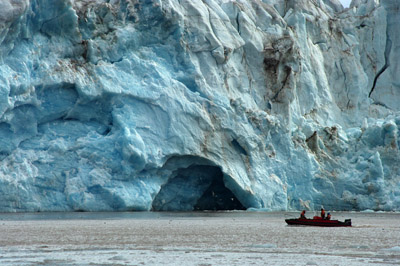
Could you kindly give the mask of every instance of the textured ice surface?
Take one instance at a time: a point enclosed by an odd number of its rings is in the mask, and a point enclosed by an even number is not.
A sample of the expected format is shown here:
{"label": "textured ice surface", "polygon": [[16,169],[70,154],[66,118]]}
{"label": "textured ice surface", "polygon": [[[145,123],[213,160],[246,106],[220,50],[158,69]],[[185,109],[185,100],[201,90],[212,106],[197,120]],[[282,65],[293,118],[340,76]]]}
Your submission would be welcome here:
{"label": "textured ice surface", "polygon": [[295,226],[287,226],[283,219],[300,215],[299,213],[261,212],[230,212],[194,212],[176,213],[165,212],[73,213],[34,213],[0,214],[0,265],[10,266],[37,265],[153,265],[227,265],[231,266],[248,265],[289,265],[296,266],[319,265],[360,266],[370,265],[379,266],[400,265],[400,249],[398,240],[400,236],[399,213],[333,213],[333,218],[343,220],[351,217],[354,227],[340,228],[330,228]]}
{"label": "textured ice surface", "polygon": [[300,1],[256,0],[242,1],[214,0],[200,1],[156,0],[143,1],[113,0],[3,0],[0,4],[0,211],[141,210],[245,209],[283,210],[305,208],[349,209],[400,210],[399,126],[400,122],[400,28],[396,25],[400,18],[400,1],[354,0],[349,9],[343,9],[338,0]]}

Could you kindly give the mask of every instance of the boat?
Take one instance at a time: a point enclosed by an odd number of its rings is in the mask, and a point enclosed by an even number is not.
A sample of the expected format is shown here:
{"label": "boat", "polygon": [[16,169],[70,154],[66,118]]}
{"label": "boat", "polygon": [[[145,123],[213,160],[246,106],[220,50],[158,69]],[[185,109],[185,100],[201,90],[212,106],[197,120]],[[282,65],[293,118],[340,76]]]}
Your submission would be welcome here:
{"label": "boat", "polygon": [[318,216],[314,216],[312,219],[304,218],[289,219],[285,219],[286,223],[289,225],[298,225],[311,226],[332,227],[350,227],[352,226],[351,221],[351,219],[347,219],[346,218],[344,222],[337,220],[332,220],[324,219]]}

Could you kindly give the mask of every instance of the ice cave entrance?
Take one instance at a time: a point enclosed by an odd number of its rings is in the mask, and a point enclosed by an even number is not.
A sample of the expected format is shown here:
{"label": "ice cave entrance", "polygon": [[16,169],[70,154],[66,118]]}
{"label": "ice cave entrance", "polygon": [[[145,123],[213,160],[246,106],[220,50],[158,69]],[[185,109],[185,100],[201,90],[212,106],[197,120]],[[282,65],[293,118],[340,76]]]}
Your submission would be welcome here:
{"label": "ice cave entrance", "polygon": [[172,171],[172,174],[165,185],[163,185],[160,191],[155,198],[153,202],[153,211],[196,211],[211,210],[215,211],[220,210],[244,210],[246,209],[231,191],[225,186],[224,175],[219,167],[210,165],[197,165],[193,164],[185,168],[178,168]]}

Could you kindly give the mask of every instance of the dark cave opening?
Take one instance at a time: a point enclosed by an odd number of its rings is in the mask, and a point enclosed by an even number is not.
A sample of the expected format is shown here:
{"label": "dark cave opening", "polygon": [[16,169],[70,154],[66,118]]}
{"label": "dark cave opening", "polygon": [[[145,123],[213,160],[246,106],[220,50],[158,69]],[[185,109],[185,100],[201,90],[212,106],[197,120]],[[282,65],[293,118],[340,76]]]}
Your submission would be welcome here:
{"label": "dark cave opening", "polygon": [[211,184],[203,194],[198,200],[194,206],[194,210],[198,211],[205,210],[244,210],[246,209],[236,197],[224,184],[223,180],[222,171],[220,176],[214,178]]}
{"label": "dark cave opening", "polygon": [[163,185],[154,200],[152,206],[154,211],[210,211],[233,210],[244,210],[246,209],[234,194],[234,193],[225,186],[224,175],[219,167],[210,165],[190,165],[189,167],[183,168],[179,168],[173,171],[173,176],[168,179],[167,183]]}

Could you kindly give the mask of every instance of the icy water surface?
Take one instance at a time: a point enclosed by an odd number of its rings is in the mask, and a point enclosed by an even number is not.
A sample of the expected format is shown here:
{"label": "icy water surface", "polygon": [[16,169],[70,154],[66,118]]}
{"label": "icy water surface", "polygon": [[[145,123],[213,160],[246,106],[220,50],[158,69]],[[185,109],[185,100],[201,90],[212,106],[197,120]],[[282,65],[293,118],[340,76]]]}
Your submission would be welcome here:
{"label": "icy water surface", "polygon": [[283,219],[297,217],[298,213],[243,212],[152,213],[145,212],[133,213],[46,213],[24,214],[0,214],[0,265],[196,265],[201,266],[216,265],[384,265],[400,265],[400,213],[334,213],[332,217],[341,220],[351,218],[354,226],[349,228],[294,227],[286,225]]}

